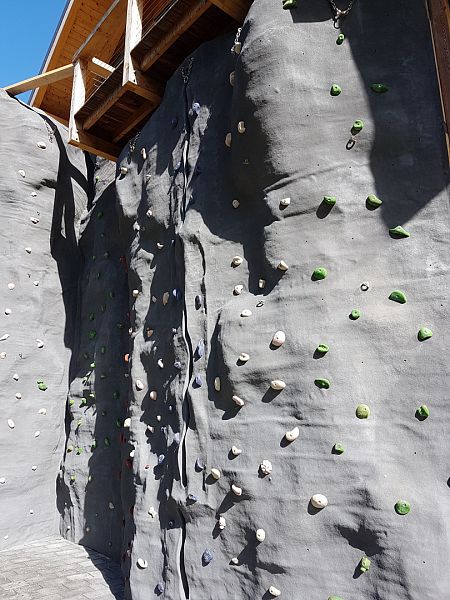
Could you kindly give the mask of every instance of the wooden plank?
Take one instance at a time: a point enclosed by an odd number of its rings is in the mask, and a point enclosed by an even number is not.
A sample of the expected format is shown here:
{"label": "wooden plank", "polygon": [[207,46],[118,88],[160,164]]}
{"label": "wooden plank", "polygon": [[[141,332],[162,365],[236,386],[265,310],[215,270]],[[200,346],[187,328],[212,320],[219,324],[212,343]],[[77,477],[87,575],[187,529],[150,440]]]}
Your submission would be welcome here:
{"label": "wooden plank", "polygon": [[86,97],[86,64],[82,59],[78,59],[74,66],[74,72],[71,101],[69,123],[69,139],[73,141],[79,141],[79,127],[76,118],[76,114],[83,105]]}
{"label": "wooden plank", "polygon": [[428,11],[433,41],[435,57],[437,67],[441,99],[447,143],[448,157],[450,162],[450,26],[450,10],[448,0],[428,0]]}
{"label": "wooden plank", "polygon": [[112,161],[116,161],[120,153],[121,149],[119,146],[86,132],[81,128],[79,126],[78,133],[78,140],[70,139],[68,143],[81,149]]}
{"label": "wooden plank", "polygon": [[92,72],[106,79],[115,71],[114,67],[95,57],[92,57],[87,64],[87,68]]}
{"label": "wooden plank", "polygon": [[126,0],[115,0],[108,10],[93,29],[89,36],[76,52],[74,57],[74,61],[79,57],[90,58],[95,55],[105,61],[109,61],[113,54],[121,38],[125,28],[126,10]]}
{"label": "wooden plank", "polygon": [[90,129],[116,102],[127,90],[127,88],[123,86],[120,86],[112,93],[98,106],[96,110],[91,113],[85,120],[83,124],[83,129],[86,131]]}
{"label": "wooden plank", "polygon": [[241,1],[237,0],[211,0],[212,3],[239,23],[242,24],[247,14],[248,9]]}
{"label": "wooden plank", "polygon": [[198,0],[186,14],[182,20],[163,37],[155,48],[153,48],[144,55],[141,61],[140,66],[141,70],[145,72],[157,61],[160,56],[165,53],[181,35],[191,27],[194,22],[211,6],[211,2],[208,0]]}
{"label": "wooden plank", "polygon": [[74,64],[69,64],[64,66],[47,72],[11,85],[4,88],[10,95],[14,95],[48,85],[54,82],[72,77],[74,70]]}
{"label": "wooden plank", "polygon": [[116,143],[120,140],[135,127],[151,112],[158,106],[150,102],[145,102],[140,108],[132,113],[130,117],[126,122],[121,124],[119,132],[115,137],[113,141]]}
{"label": "wooden plank", "polygon": [[127,0],[127,14],[124,50],[123,85],[126,85],[128,82],[137,83],[136,77],[135,68],[131,54],[132,49],[141,41],[142,37],[143,7],[143,0]]}

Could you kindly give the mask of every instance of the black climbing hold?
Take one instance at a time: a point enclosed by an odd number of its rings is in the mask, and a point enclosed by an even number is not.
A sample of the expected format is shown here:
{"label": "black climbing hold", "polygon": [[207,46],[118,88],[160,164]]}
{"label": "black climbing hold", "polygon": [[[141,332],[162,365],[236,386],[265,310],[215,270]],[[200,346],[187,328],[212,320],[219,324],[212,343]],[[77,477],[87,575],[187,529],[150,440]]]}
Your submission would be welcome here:
{"label": "black climbing hold", "polygon": [[202,297],[201,295],[197,295],[195,298],[195,307],[198,311],[202,306],[203,302]]}

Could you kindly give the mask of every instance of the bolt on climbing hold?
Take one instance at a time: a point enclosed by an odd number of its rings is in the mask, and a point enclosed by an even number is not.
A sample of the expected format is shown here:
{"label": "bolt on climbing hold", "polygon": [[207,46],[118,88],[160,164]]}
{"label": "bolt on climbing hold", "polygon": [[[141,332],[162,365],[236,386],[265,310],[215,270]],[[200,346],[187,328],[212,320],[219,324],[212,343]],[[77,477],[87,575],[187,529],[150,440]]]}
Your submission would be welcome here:
{"label": "bolt on climbing hold", "polygon": [[7,287],[8,287],[9,290],[14,290],[15,288],[15,284],[13,283],[8,283]]}
{"label": "bolt on climbing hold", "polygon": [[240,205],[240,204],[239,200],[235,199],[233,199],[232,204],[233,208],[237,209]]}
{"label": "bolt on climbing hold", "polygon": [[292,200],[288,197],[280,200],[280,207],[283,208],[284,208],[290,205],[291,201]]}
{"label": "bolt on climbing hold", "polygon": [[389,296],[389,299],[396,302],[401,304],[405,304],[407,301],[406,295],[401,291],[397,290],[393,290]]}
{"label": "bolt on climbing hold", "polygon": [[214,382],[214,387],[216,391],[220,391],[221,389],[221,381],[220,377],[215,377]]}
{"label": "bolt on climbing hold", "polygon": [[333,84],[331,87],[330,92],[331,96],[337,96],[341,94],[342,90],[340,86],[336,84]]}
{"label": "bolt on climbing hold", "polygon": [[146,569],[148,565],[147,560],[146,560],[142,558],[138,558],[137,561],[137,566],[142,569]]}
{"label": "bolt on climbing hold", "polygon": [[369,283],[370,282],[363,282],[360,286],[361,291],[365,291],[364,292],[368,291],[370,286]]}
{"label": "bolt on climbing hold", "polygon": [[44,342],[42,340],[38,339],[36,339],[37,347],[37,348],[41,348],[40,349],[44,347]]}
{"label": "bolt on climbing hold", "polygon": [[30,247],[25,247],[25,251],[29,254],[31,254],[32,250],[32,248]]}
{"label": "bolt on climbing hold", "polygon": [[6,316],[7,315],[11,315],[12,313],[12,309],[8,308],[6,308],[4,312]]}
{"label": "bolt on climbing hold", "polygon": [[233,292],[234,295],[240,295],[242,293],[243,289],[243,285],[239,284],[234,287]]}
{"label": "bolt on climbing hold", "polygon": [[41,380],[37,380],[37,385],[39,390],[41,391],[45,391],[47,390],[47,386],[44,382],[44,381],[40,379]]}
{"label": "bolt on climbing hold", "polygon": [[244,121],[240,121],[239,123],[238,121],[237,129],[240,134],[241,134],[245,133],[246,129]]}
{"label": "bolt on climbing hold", "polygon": [[341,597],[335,596],[329,596],[328,600],[344,600]]}
{"label": "bolt on climbing hold", "polygon": [[38,224],[39,223],[39,219],[35,217],[30,217],[30,221],[34,224]]}
{"label": "bolt on climbing hold", "polygon": [[128,168],[125,166],[121,166],[120,168],[120,172],[123,176],[124,175],[128,173]]}
{"label": "bolt on climbing hold", "polygon": [[357,418],[360,419],[367,419],[370,415],[370,407],[365,404],[359,404],[356,408],[355,413]]}
{"label": "bolt on climbing hold", "polygon": [[235,80],[235,73],[233,70],[229,75],[229,82],[231,86],[234,86]]}
{"label": "bolt on climbing hold", "polygon": [[364,126],[364,122],[361,120],[355,120],[352,126],[351,131],[352,135],[356,135],[356,134],[361,132]]}
{"label": "bolt on climbing hold", "polygon": [[7,421],[8,427],[12,429],[15,428],[15,423],[12,419],[8,419]]}
{"label": "bolt on climbing hold", "polygon": [[266,281],[263,279],[259,279],[258,284],[259,289],[264,289],[266,284]]}
{"label": "bolt on climbing hold", "polygon": [[425,327],[422,327],[419,329],[418,336],[419,341],[424,341],[432,337],[433,336],[433,332],[429,328]]}
{"label": "bolt on climbing hold", "polygon": [[203,299],[201,295],[196,295],[195,298],[195,307],[198,311],[202,306],[203,304]]}
{"label": "bolt on climbing hold", "polygon": [[286,336],[284,332],[282,331],[277,331],[273,336],[271,343],[272,345],[276,347],[280,347],[284,344],[286,340]]}
{"label": "bolt on climbing hold", "polygon": [[360,318],[361,316],[361,311],[358,309],[353,309],[350,314],[349,316],[351,320],[356,320]]}
{"label": "bolt on climbing hold", "polygon": [[297,426],[292,429],[293,430],[286,431],[285,436],[286,440],[289,442],[295,441],[299,436],[300,432],[298,427]]}
{"label": "bolt on climbing hold", "polygon": [[388,91],[389,90],[388,86],[382,83],[375,83],[370,85],[371,90],[377,93],[384,93]]}
{"label": "bolt on climbing hold", "polygon": [[21,170],[18,170],[18,172],[24,179],[26,175],[26,174],[24,170],[23,169],[19,169]]}
{"label": "bolt on climbing hold", "polygon": [[238,396],[233,394],[232,399],[236,405],[240,407],[244,406],[245,403],[243,399],[242,399]]}
{"label": "bolt on climbing hold", "polygon": [[288,264],[283,260],[281,260],[277,266],[277,269],[284,272],[285,270],[286,272],[289,268]]}
{"label": "bolt on climbing hold", "polygon": [[367,196],[366,200],[366,204],[371,207],[373,208],[377,208],[383,204],[383,201],[376,196],[372,194],[371,194]]}
{"label": "bolt on climbing hold", "polygon": [[237,255],[235,256],[234,256],[231,262],[232,266],[235,267],[239,266],[243,263],[243,259],[241,256]]}
{"label": "bolt on climbing hold", "polygon": [[164,368],[164,363],[162,359],[159,359],[157,362],[158,367],[162,369]]}
{"label": "bolt on climbing hold", "polygon": [[316,509],[321,509],[325,508],[328,504],[328,500],[325,495],[319,494],[315,494],[311,497],[310,501],[313,507],[318,508]]}
{"label": "bolt on climbing hold", "polygon": [[150,392],[149,396],[151,400],[156,401],[157,399],[157,392],[153,390],[153,391]]}
{"label": "bolt on climbing hold", "polygon": [[239,448],[234,445],[231,448],[231,452],[233,455],[234,456],[238,456],[242,453],[242,449]]}
{"label": "bolt on climbing hold", "polygon": [[0,479],[0,484],[5,484],[6,482],[6,478],[2,477]]}
{"label": "bolt on climbing hold", "polygon": [[397,226],[389,229],[389,232],[393,237],[398,238],[406,238],[410,237],[410,233],[407,231],[401,226]]}
{"label": "bolt on climbing hold", "polygon": [[220,530],[224,530],[226,526],[226,521],[225,517],[221,516],[220,516],[218,520],[218,526]]}
{"label": "bolt on climbing hold", "polygon": [[344,42],[345,38],[345,35],[342,33],[340,33],[337,38],[336,40],[336,44],[339,45],[340,45]]}
{"label": "bolt on climbing hold", "polygon": [[197,387],[201,387],[203,382],[202,383],[202,379],[201,375],[197,374],[194,379],[194,385]]}
{"label": "bolt on climbing hold", "polygon": [[237,496],[241,496],[243,492],[242,488],[234,484],[232,484],[231,487],[231,491]]}
{"label": "bolt on climbing hold", "polygon": [[47,414],[47,410],[45,408],[41,408],[40,410],[39,408],[38,414],[42,415],[46,415]]}
{"label": "bolt on climbing hold", "polygon": [[394,508],[395,508],[396,513],[400,515],[407,515],[410,511],[410,504],[408,501],[404,500],[398,500],[395,504]]}
{"label": "bolt on climbing hold", "polygon": [[370,568],[371,564],[371,560],[368,557],[364,556],[363,556],[360,561],[359,566],[359,570],[363,573],[367,572]]}
{"label": "bolt on climbing hold", "polygon": [[252,311],[248,309],[245,309],[241,311],[240,316],[243,317],[250,317],[252,315]]}
{"label": "bolt on climbing hold", "polygon": [[336,203],[337,202],[337,198],[333,196],[326,196],[328,195],[324,196],[323,201],[326,205],[333,207]]}
{"label": "bolt on climbing hold", "polygon": [[429,417],[430,413],[429,408],[425,405],[424,404],[417,408],[415,415],[417,419],[422,421]]}
{"label": "bolt on climbing hold", "polygon": [[297,7],[297,4],[298,0],[282,0],[282,3],[283,9],[288,10],[292,9]]}
{"label": "bolt on climbing hold", "polygon": [[39,141],[38,143],[37,141],[37,147],[41,149],[46,149],[46,147],[47,147],[45,142],[43,142]]}
{"label": "bolt on climbing hold", "polygon": [[239,55],[241,51],[242,47],[242,43],[236,40],[233,46],[233,52],[237,55]]}
{"label": "bolt on climbing hold", "polygon": [[269,594],[274,597],[280,597],[281,595],[281,591],[277,588],[274,586],[270,586],[268,590]]}
{"label": "bolt on climbing hold", "polygon": [[333,449],[333,453],[340,455],[344,453],[345,449],[343,445],[342,444],[337,442],[337,443],[334,444]]}
{"label": "bolt on climbing hold", "polygon": [[167,305],[169,301],[170,295],[171,294],[167,291],[165,292],[164,293],[162,299],[163,305]]}
{"label": "bolt on climbing hold", "polygon": [[[212,468],[211,470],[211,474],[212,476],[215,480],[219,480],[221,476],[221,474],[220,470],[216,468]],[[203,470],[202,468],[201,470]]]}
{"label": "bolt on climbing hold", "polygon": [[232,136],[231,132],[230,132],[226,134],[225,140],[225,144],[227,147],[231,147],[232,143]]}
{"label": "bolt on climbing hold", "polygon": [[137,298],[139,294],[139,290],[135,289],[132,292],[133,297],[136,298]]}
{"label": "bolt on climbing hold", "polygon": [[4,341],[8,339],[11,336],[8,334],[4,334],[4,335],[0,337],[0,341]]}
{"label": "bolt on climbing hold", "polygon": [[319,344],[316,349],[316,353],[317,352],[321,354],[326,354],[329,350],[329,346],[326,344]]}
{"label": "bolt on climbing hold", "polygon": [[256,538],[258,542],[262,542],[264,541],[266,537],[266,533],[265,530],[260,528],[261,529],[257,529],[256,534]]}
{"label": "bolt on climbing hold", "polygon": [[317,281],[322,280],[326,278],[328,274],[327,270],[323,267],[318,267],[313,271],[312,276],[312,280]]}
{"label": "bolt on climbing hold", "polygon": [[203,566],[207,566],[213,560],[213,556],[212,552],[208,549],[205,549],[202,555],[202,562]]}
{"label": "bolt on climbing hold", "polygon": [[286,384],[284,381],[280,380],[273,380],[270,382],[270,386],[273,390],[278,391],[280,391],[286,388]]}
{"label": "bolt on climbing hold", "polygon": [[5,359],[7,357],[7,353],[5,352],[0,352],[0,357],[1,359]]}
{"label": "bolt on climbing hold", "polygon": [[137,379],[135,382],[135,386],[137,390],[143,390],[145,386],[141,380]]}
{"label": "bolt on climbing hold", "polygon": [[266,476],[271,474],[273,469],[271,461],[264,459],[259,466],[259,471],[260,471],[262,475]]}
{"label": "bolt on climbing hold", "polygon": [[245,363],[250,359],[250,355],[244,352],[243,352],[239,355],[238,359],[240,362]]}
{"label": "bolt on climbing hold", "polygon": [[16,399],[20,400],[21,398],[22,400],[22,394],[20,393],[16,393],[15,395]]}

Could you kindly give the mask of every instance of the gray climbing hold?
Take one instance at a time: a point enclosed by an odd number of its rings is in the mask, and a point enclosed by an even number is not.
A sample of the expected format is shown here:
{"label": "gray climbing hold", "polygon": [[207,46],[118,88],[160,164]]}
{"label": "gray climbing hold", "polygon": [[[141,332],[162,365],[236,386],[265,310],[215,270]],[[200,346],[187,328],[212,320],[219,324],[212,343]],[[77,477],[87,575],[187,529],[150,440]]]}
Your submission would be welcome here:
{"label": "gray climbing hold", "polygon": [[238,396],[233,394],[232,399],[236,405],[240,407],[244,406],[245,403],[243,399],[242,399]]}
{"label": "gray climbing hold", "polygon": [[14,420],[10,419],[7,420],[8,427],[12,429],[15,428],[15,424]]}
{"label": "gray climbing hold", "polygon": [[30,217],[30,221],[34,224],[38,224],[39,223],[39,219],[35,217]]}
{"label": "gray climbing hold", "polygon": [[232,71],[229,76],[229,81],[231,86],[234,86],[235,78],[235,73],[236,72]]}
{"label": "gray climbing hold", "polygon": [[244,352],[242,352],[239,356],[238,358],[239,362],[245,363],[250,359],[250,355]]}
{"label": "gray climbing hold", "polygon": [[137,390],[143,390],[145,386],[141,380],[137,379],[135,382],[135,386]]}
{"label": "gray climbing hold", "polygon": [[277,588],[274,586],[270,586],[268,591],[270,595],[274,596],[272,597],[277,597],[281,596],[281,591]]}
{"label": "gray climbing hold", "polygon": [[234,484],[231,485],[231,490],[233,493],[235,495],[239,497],[242,495],[243,491],[240,487]]}
{"label": "gray climbing hold", "polygon": [[240,134],[241,134],[245,133],[246,129],[244,121],[240,121],[237,126],[237,129]]}
{"label": "gray climbing hold", "polygon": [[252,315],[252,311],[248,309],[245,309],[241,311],[240,316],[243,317],[250,317]]}
{"label": "gray climbing hold", "polygon": [[239,266],[243,263],[243,259],[241,256],[237,255],[235,256],[234,256],[231,262],[232,266],[235,267]]}
{"label": "gray climbing hold", "polygon": [[273,390],[280,391],[286,388],[286,383],[283,381],[281,380],[273,380],[270,382],[270,386]]}
{"label": "gray climbing hold", "polygon": [[9,290],[13,290],[15,288],[15,284],[11,282],[7,284],[9,285],[7,286]]}
{"label": "gray climbing hold", "polygon": [[259,530],[258,528],[255,535],[258,542],[263,542],[266,538],[266,534],[265,530],[260,528]]}
{"label": "gray climbing hold", "polygon": [[239,200],[235,199],[233,199],[232,204],[233,208],[237,209],[238,207],[239,209],[240,204]]}
{"label": "gray climbing hold", "polygon": [[214,382],[214,387],[216,391],[221,391],[221,381],[220,377],[215,377]]}
{"label": "gray climbing hold", "polygon": [[231,132],[228,132],[226,135],[225,140],[225,144],[227,147],[231,147],[232,143],[232,136]]}
{"label": "gray climbing hold", "polygon": [[196,350],[195,352],[198,358],[200,358],[204,356],[205,349],[203,340],[199,340],[198,344],[197,345]]}
{"label": "gray climbing hold", "polygon": [[281,260],[277,266],[277,269],[282,271],[284,272],[288,270],[289,268],[288,264],[283,260]]}
{"label": "gray climbing hold", "polygon": [[128,173],[128,168],[125,166],[121,166],[120,168],[120,172],[123,176],[124,175]]}
{"label": "gray climbing hold", "polygon": [[243,289],[243,285],[239,284],[234,287],[233,292],[234,295],[240,295],[242,293]]}

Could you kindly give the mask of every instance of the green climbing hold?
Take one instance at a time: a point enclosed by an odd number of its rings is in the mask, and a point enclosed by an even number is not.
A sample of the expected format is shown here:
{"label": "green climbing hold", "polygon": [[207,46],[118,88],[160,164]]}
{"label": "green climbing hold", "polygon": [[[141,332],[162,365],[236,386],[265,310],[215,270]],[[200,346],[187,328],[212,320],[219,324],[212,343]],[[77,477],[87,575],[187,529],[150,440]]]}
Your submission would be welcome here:
{"label": "green climbing hold", "polygon": [[105,436],[104,441],[105,446],[110,446],[110,440],[107,436],[106,438]]}
{"label": "green climbing hold", "polygon": [[323,202],[329,206],[333,206],[335,205],[337,200],[336,197],[332,196],[324,196],[323,201]]}
{"label": "green climbing hold", "polygon": [[82,419],[78,419],[76,423],[76,426],[77,428],[81,426],[83,422]]}
{"label": "green climbing hold", "polygon": [[402,515],[407,515],[410,511],[410,504],[408,501],[404,500],[401,500],[397,501],[394,507],[397,514]]}
{"label": "green climbing hold", "polygon": [[95,450],[97,447],[97,443],[95,439],[94,439],[91,444],[91,451]]}
{"label": "green climbing hold", "polygon": [[76,475],[74,474],[73,473],[70,477],[70,481],[73,482],[76,480]]}
{"label": "green climbing hold", "polygon": [[316,349],[316,352],[323,354],[326,354],[329,350],[329,346],[326,344],[319,344]]}
{"label": "green climbing hold", "polygon": [[95,362],[93,362],[90,364],[90,368],[93,369],[95,368]]}
{"label": "green climbing hold", "polygon": [[287,10],[292,9],[297,7],[297,1],[299,0],[283,0],[283,9]]}
{"label": "green climbing hold", "polygon": [[430,413],[429,408],[425,405],[421,405],[416,411],[415,415],[417,419],[422,421],[429,417]]}
{"label": "green climbing hold", "polygon": [[362,573],[367,572],[370,568],[371,564],[371,560],[368,557],[364,556],[360,559],[359,569]]}
{"label": "green climbing hold", "polygon": [[362,131],[362,130],[364,126],[364,122],[361,120],[355,120],[353,124],[351,129],[351,133],[354,135]]}
{"label": "green climbing hold", "polygon": [[313,271],[312,278],[314,281],[326,279],[328,273],[326,269],[322,267],[318,267]]}
{"label": "green climbing hold", "polygon": [[388,91],[390,89],[385,84],[379,83],[375,83],[370,86],[372,90],[373,91],[377,93],[384,93]]}
{"label": "green climbing hold", "polygon": [[418,333],[418,338],[420,341],[424,341],[432,337],[433,335],[433,331],[432,333],[431,329],[425,327],[421,327]]}
{"label": "green climbing hold", "polygon": [[359,404],[356,409],[355,413],[357,418],[360,419],[367,419],[370,415],[370,408],[365,404]]}
{"label": "green climbing hold", "polygon": [[344,446],[340,443],[335,443],[333,447],[333,451],[334,453],[339,455],[343,454],[345,450]]}
{"label": "green climbing hold", "polygon": [[340,597],[336,596],[331,596],[327,599],[330,600],[344,600]]}
{"label": "green climbing hold", "polygon": [[314,380],[314,382],[316,386],[322,389],[329,389],[330,387],[330,383],[328,379],[323,378],[319,378]]}
{"label": "green climbing hold", "polygon": [[37,385],[39,390],[41,391],[45,391],[49,388],[48,387],[44,382],[44,381],[40,379],[41,380],[37,380]]}
{"label": "green climbing hold", "polygon": [[78,447],[76,451],[77,456],[78,455],[82,454],[83,450],[83,448]]}
{"label": "green climbing hold", "polygon": [[73,406],[75,404],[75,400],[72,398],[70,399],[69,400],[69,406]]}
{"label": "green climbing hold", "polygon": [[95,320],[95,314],[93,313],[92,312],[89,316],[89,320],[91,321]]}
{"label": "green climbing hold", "polygon": [[341,94],[342,90],[340,86],[336,84],[333,84],[331,87],[330,92],[331,96],[337,96]]}
{"label": "green climbing hold", "polygon": [[345,38],[345,35],[342,33],[340,33],[337,38],[336,40],[336,44],[339,45],[340,45],[344,42]]}
{"label": "green climbing hold", "polygon": [[116,419],[116,426],[120,428],[123,426],[123,422],[120,418]]}
{"label": "green climbing hold", "polygon": [[370,207],[377,208],[382,205],[383,201],[376,196],[372,194],[368,196],[366,200],[366,204],[370,206]]}
{"label": "green climbing hold", "polygon": [[389,299],[396,302],[401,304],[405,304],[407,301],[406,295],[401,291],[397,290],[393,290],[389,296]]}
{"label": "green climbing hold", "polygon": [[87,400],[86,398],[82,398],[80,403],[80,407],[82,407],[87,405]]}
{"label": "green climbing hold", "polygon": [[114,391],[112,395],[113,399],[116,400],[120,398],[120,392],[118,391]]}
{"label": "green climbing hold", "polygon": [[106,347],[104,346],[103,345],[100,349],[101,354],[105,354],[106,352]]}
{"label": "green climbing hold", "polygon": [[103,216],[103,211],[98,211],[97,216],[97,218],[102,218]]}
{"label": "green climbing hold", "polygon": [[350,314],[350,319],[355,320],[359,319],[361,316],[361,311],[358,309],[353,309]]}
{"label": "green climbing hold", "polygon": [[393,236],[399,238],[406,238],[410,237],[410,233],[405,230],[402,226],[396,226],[395,228],[391,228],[389,229],[389,233]]}
{"label": "green climbing hold", "polygon": [[95,339],[97,334],[95,330],[90,330],[92,331],[89,331],[88,335],[89,339],[93,340],[94,339]]}

